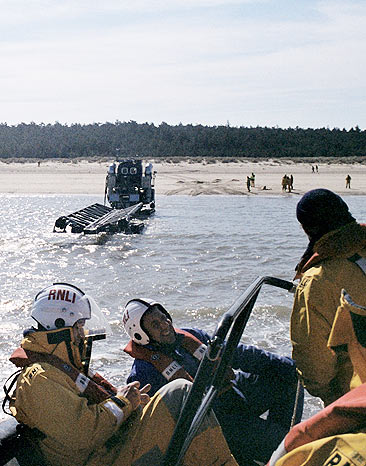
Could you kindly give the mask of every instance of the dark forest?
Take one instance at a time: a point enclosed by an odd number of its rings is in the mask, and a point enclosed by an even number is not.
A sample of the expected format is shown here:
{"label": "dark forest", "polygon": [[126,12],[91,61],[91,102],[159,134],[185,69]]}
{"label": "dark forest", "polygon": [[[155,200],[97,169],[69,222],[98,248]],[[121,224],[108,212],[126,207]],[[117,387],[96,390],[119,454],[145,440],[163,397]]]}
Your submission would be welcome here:
{"label": "dark forest", "polygon": [[136,157],[140,158],[177,157],[218,157],[257,158],[312,158],[335,157],[350,158],[366,156],[366,132],[358,127],[348,129],[329,129],[325,128],[313,129],[292,128],[246,127],[187,125],[170,125],[164,122],[157,126],[151,123],[123,122],[117,121],[113,123],[76,124],[66,125],[58,123],[52,124],[21,123],[17,125],[0,124],[0,158],[42,158],[111,157]]}

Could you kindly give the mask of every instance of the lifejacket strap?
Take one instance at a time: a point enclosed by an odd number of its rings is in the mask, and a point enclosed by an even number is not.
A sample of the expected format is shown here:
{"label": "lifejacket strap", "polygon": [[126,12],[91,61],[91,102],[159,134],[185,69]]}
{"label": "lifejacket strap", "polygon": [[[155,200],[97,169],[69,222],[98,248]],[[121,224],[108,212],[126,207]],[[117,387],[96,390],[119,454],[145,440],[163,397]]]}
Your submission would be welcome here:
{"label": "lifejacket strap", "polygon": [[366,258],[361,256],[357,253],[347,259],[352,262],[358,266],[366,276]]}

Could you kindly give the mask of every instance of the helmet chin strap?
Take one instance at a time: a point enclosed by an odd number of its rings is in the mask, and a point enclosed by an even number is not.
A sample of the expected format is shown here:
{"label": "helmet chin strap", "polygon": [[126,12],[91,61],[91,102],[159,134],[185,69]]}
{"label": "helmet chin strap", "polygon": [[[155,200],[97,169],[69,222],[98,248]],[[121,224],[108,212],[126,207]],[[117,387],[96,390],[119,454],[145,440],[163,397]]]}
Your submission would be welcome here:
{"label": "helmet chin strap", "polygon": [[75,366],[75,362],[71,346],[72,337],[71,332],[73,331],[69,328],[65,328],[57,331],[52,331],[47,333],[47,340],[49,344],[54,344],[58,345],[63,342],[65,343],[68,355],[69,361],[70,359],[71,364]]}
{"label": "helmet chin strap", "polygon": [[[80,348],[79,348],[82,360],[82,364],[83,370],[84,375],[88,376],[89,369],[91,357],[93,341],[101,340],[106,338],[106,335],[93,335],[91,336],[85,336],[83,340],[80,344]],[[83,351],[84,347],[86,349]]]}

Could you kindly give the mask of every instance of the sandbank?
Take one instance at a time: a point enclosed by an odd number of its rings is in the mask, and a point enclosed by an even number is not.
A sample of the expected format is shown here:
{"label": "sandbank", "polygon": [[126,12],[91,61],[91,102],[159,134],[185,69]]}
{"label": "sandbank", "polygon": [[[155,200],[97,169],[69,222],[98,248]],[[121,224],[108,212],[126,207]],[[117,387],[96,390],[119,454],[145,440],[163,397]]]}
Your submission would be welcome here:
{"label": "sandbank", "polygon": [[[341,195],[366,195],[366,165],[358,164],[318,164],[318,172],[313,172],[311,163],[296,163],[277,161],[248,162],[244,161],[225,163],[219,160],[213,163],[182,161],[176,163],[152,160],[156,176],[156,195],[223,195],[227,194],[252,196],[265,195],[279,195],[286,196],[301,195],[311,189],[322,187],[327,188]],[[92,161],[74,161],[70,162],[47,160],[40,163],[34,162],[0,162],[0,193],[27,194],[104,194],[105,178],[110,162]],[[281,179],[285,174],[294,176],[294,186],[292,193],[282,191]],[[245,179],[253,173],[255,174],[255,186],[248,192]],[[346,189],[345,179],[348,173],[351,177],[351,189]]]}

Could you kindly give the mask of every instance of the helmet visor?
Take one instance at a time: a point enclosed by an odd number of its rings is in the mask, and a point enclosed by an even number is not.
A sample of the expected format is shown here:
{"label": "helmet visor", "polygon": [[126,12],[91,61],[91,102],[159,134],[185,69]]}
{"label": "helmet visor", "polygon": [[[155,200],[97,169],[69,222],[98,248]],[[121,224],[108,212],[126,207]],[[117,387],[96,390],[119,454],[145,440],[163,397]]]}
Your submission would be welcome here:
{"label": "helmet visor", "polygon": [[89,307],[89,316],[80,316],[80,320],[85,320],[84,331],[86,336],[105,336],[112,333],[111,328],[106,318],[99,307],[91,296],[85,294],[80,301],[84,301]]}

